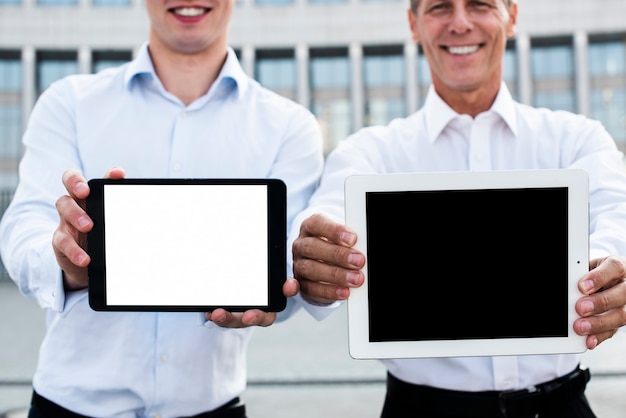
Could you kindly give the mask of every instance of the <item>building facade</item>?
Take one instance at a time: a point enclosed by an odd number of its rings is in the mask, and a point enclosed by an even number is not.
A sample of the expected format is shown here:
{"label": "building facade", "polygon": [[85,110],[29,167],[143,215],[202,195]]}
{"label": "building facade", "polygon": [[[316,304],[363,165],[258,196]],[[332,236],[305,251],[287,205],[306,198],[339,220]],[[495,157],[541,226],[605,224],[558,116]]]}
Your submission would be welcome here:
{"label": "building facade", "polygon": [[[238,0],[231,29],[231,43],[247,72],[269,88],[310,108],[323,126],[327,152],[353,131],[364,126],[384,123],[417,110],[424,98],[430,82],[428,67],[419,47],[412,42],[407,21],[408,0]],[[148,37],[148,21],[142,0],[0,0],[0,212],[7,203],[17,182],[17,168],[21,152],[21,136],[38,95],[55,80],[67,74],[92,72],[128,61]],[[517,99],[528,104],[578,112],[602,121],[622,150],[626,152],[626,19],[626,0],[519,0],[520,8],[517,36],[509,42],[505,59],[505,81]]]}

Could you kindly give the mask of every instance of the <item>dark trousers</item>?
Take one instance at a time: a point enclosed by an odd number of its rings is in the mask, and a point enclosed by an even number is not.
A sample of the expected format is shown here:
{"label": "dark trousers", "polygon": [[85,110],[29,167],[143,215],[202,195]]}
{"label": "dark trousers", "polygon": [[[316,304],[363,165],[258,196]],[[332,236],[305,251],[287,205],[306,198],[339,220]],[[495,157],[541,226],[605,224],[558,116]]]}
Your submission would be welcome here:
{"label": "dark trousers", "polygon": [[470,392],[452,391],[412,384],[399,380],[389,373],[387,379],[387,393],[380,418],[597,418],[591,409],[584,392],[587,383],[590,377],[588,370],[577,369],[564,377],[539,385],[535,389],[511,392]]}
{"label": "dark trousers", "polygon": [[[72,412],[45,398],[33,391],[28,418],[91,418],[86,416]],[[247,418],[244,404],[240,402],[239,398],[235,398],[224,405],[212,411],[206,412],[189,417],[182,418]]]}

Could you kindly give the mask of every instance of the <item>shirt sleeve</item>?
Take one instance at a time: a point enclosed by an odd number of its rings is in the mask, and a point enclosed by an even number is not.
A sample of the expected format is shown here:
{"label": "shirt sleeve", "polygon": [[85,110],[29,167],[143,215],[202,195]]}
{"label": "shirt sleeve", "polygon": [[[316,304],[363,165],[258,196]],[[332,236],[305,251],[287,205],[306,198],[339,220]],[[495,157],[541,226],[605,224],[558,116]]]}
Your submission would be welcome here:
{"label": "shirt sleeve", "polygon": [[48,308],[61,312],[68,307],[68,300],[77,300],[85,296],[86,292],[73,293],[71,298],[67,298],[63,288],[62,274],[55,257],[51,242],[53,234],[59,223],[58,214],[55,205],[56,201],[61,195],[66,194],[61,181],[63,171],[70,167],[79,167],[79,162],[74,144],[74,135],[73,118],[70,104],[71,94],[64,82],[56,82],[40,98],[34,108],[23,138],[25,151],[19,167],[19,175],[20,181],[12,201],[5,213],[0,224],[0,248],[3,262],[10,276],[16,283],[23,294],[37,301],[42,308]]}
{"label": "shirt sleeve", "polygon": [[626,255],[626,174],[624,168],[623,155],[618,150],[614,141],[599,122],[586,120],[586,122],[573,127],[573,132],[578,132],[578,142],[576,158],[569,168],[580,168],[586,170],[589,175],[590,245],[590,259],[612,255]]}
{"label": "shirt sleeve", "polygon": [[[321,182],[319,186],[311,198],[308,206],[296,216],[292,224],[287,244],[289,267],[288,273],[293,275],[293,254],[292,249],[293,243],[298,237],[302,222],[313,214],[323,214],[341,224],[345,224],[344,189],[344,181],[349,175],[375,172],[381,170],[373,165],[368,155],[368,145],[370,137],[365,131],[361,131],[341,142],[327,157]],[[337,302],[329,304],[316,304],[298,295],[295,299],[308,313],[318,320],[322,320],[329,316],[334,310],[343,304],[343,302]],[[369,150],[374,153],[376,148],[372,146]]]}

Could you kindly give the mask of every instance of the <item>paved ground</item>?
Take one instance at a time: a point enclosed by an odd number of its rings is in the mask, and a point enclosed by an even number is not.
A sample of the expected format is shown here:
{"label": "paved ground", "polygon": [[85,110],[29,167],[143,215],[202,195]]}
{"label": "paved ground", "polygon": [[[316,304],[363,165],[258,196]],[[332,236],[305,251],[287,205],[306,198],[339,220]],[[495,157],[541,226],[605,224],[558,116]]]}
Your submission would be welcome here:
{"label": "paved ground", "polygon": [[[249,387],[244,396],[251,418],[333,418],[378,418],[384,395],[384,368],[376,361],[350,359],[347,350],[346,314],[343,308],[324,321],[318,323],[302,311],[286,323],[256,331],[249,347]],[[44,330],[43,313],[36,304],[20,295],[13,283],[0,281],[0,379],[0,418],[23,418],[30,395],[30,380],[34,371],[38,349]],[[584,360],[594,374],[587,393],[599,418],[626,418],[626,332],[596,349],[584,355]]]}

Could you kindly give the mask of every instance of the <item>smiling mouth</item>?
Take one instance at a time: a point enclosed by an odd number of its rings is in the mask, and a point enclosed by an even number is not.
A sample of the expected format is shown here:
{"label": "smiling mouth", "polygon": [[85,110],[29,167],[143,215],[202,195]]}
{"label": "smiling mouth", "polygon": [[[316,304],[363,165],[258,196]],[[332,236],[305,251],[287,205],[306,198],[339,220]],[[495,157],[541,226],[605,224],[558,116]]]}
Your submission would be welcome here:
{"label": "smiling mouth", "polygon": [[183,7],[181,8],[177,8],[171,9],[171,12],[175,14],[176,15],[184,17],[197,17],[202,15],[210,11],[210,9],[208,8],[190,7]]}
{"label": "smiling mouth", "polygon": [[477,51],[480,47],[480,45],[472,45],[470,46],[460,46],[448,47],[444,47],[447,51],[454,55],[466,55],[471,54]]}

